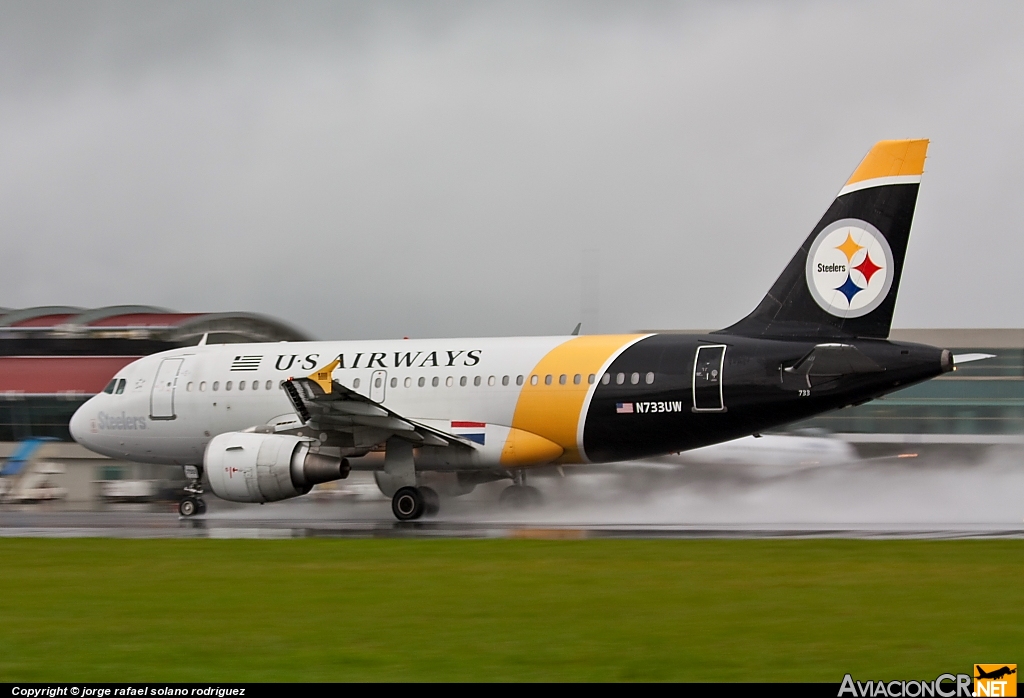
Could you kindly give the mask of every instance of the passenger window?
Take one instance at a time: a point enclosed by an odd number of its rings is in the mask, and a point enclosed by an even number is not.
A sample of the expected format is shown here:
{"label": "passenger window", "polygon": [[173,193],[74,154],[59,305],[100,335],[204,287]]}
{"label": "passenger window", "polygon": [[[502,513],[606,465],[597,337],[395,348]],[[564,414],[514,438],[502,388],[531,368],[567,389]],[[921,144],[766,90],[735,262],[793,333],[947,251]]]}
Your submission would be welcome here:
{"label": "passenger window", "polygon": [[200,392],[204,392],[206,388],[206,382],[204,381],[199,383],[199,390]]}
{"label": "passenger window", "polygon": [[410,377],[406,377],[404,381],[404,387],[406,388],[410,388],[412,384],[412,378]]}
{"label": "passenger window", "polygon": [[562,385],[566,385],[567,381],[567,375],[565,374],[561,374],[559,378],[559,384]]}
{"label": "passenger window", "polygon": [[245,390],[246,385],[246,381],[239,381],[238,386],[239,391]]}
{"label": "passenger window", "polygon": [[524,382],[524,376],[522,375],[518,375],[516,379],[516,385],[518,386],[522,386]]}
{"label": "passenger window", "polygon": [[616,376],[616,384],[621,385],[624,383],[625,378],[625,374],[620,372]]}
{"label": "passenger window", "polygon": [[635,372],[633,373],[632,373],[630,378],[630,382],[632,385],[636,385],[639,383],[640,377],[639,373]]}
{"label": "passenger window", "polygon": [[530,384],[534,386],[538,385],[539,379],[537,375],[532,375],[530,379]]}
{"label": "passenger window", "polygon": [[227,381],[225,384],[225,390],[229,392],[232,388],[232,381]]}
{"label": "passenger window", "polygon": [[214,391],[218,391],[219,389],[219,383],[218,381],[214,381],[212,385],[212,390]]}
{"label": "passenger window", "polygon": [[454,379],[452,376],[448,376],[445,381],[446,387],[452,387],[454,384]]}
{"label": "passenger window", "polygon": [[360,385],[360,379],[356,377],[353,381],[353,387],[354,389],[358,389]]}
{"label": "passenger window", "polygon": [[646,384],[650,385],[654,383],[655,378],[655,374],[652,372],[648,372],[646,375]]}
{"label": "passenger window", "polygon": [[103,390],[102,392],[108,394],[113,394],[117,381],[116,379],[112,379]]}
{"label": "passenger window", "polygon": [[460,386],[465,387],[467,384],[467,377],[463,375],[460,379]]}
{"label": "passenger window", "polygon": [[481,383],[482,380],[480,376],[476,376],[474,379],[474,386],[480,387]]}
{"label": "passenger window", "polygon": [[417,383],[419,387],[424,387],[426,381],[425,377],[420,377]]}
{"label": "passenger window", "polygon": [[488,386],[494,386],[496,383],[496,377],[491,375],[488,379]]}
{"label": "passenger window", "polygon": [[432,387],[438,387],[439,385],[439,377],[434,376],[432,380]]}
{"label": "passenger window", "polygon": [[266,387],[265,385],[266,390],[271,390],[272,388],[272,382],[273,381],[269,380],[267,381],[266,382]]}
{"label": "passenger window", "polygon": [[374,383],[374,387],[379,389],[381,387],[382,383],[382,379],[379,377],[375,379]]}
{"label": "passenger window", "polygon": [[552,375],[548,373],[545,377],[545,385],[551,385],[552,383]]}
{"label": "passenger window", "polygon": [[605,373],[602,377],[601,383],[604,385],[609,385],[611,380],[611,377],[609,373]]}
{"label": "passenger window", "polygon": [[125,387],[126,383],[126,379],[120,379],[114,394],[123,394]]}
{"label": "passenger window", "polygon": [[596,378],[595,374],[589,374],[588,379],[588,384],[594,384]]}
{"label": "passenger window", "polygon": [[575,374],[573,380],[573,381],[575,385],[579,385],[581,383],[582,379],[582,378],[581,374]]}
{"label": "passenger window", "polygon": [[397,387],[397,382],[398,384],[397,378],[393,377],[390,383],[390,387],[395,388]]}
{"label": "passenger window", "polygon": [[259,386],[259,382],[254,380],[252,384],[252,389],[254,390],[258,390]]}
{"label": "passenger window", "polygon": [[510,376],[506,375],[502,377],[502,381],[501,382],[503,386],[508,386],[510,381]]}
{"label": "passenger window", "polygon": [[191,392],[193,387],[193,383],[192,382],[188,382],[186,386],[186,390],[187,392]]}

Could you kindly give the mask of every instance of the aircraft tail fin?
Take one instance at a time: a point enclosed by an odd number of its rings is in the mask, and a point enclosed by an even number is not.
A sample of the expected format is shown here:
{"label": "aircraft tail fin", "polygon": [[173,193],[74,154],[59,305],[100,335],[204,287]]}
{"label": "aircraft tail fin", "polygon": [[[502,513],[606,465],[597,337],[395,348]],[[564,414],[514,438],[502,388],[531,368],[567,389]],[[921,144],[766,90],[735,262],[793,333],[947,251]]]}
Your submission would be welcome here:
{"label": "aircraft tail fin", "polygon": [[863,337],[888,338],[928,145],[928,139],[879,141],[864,158],[814,229],[757,308],[745,319],[719,332],[758,337]]}

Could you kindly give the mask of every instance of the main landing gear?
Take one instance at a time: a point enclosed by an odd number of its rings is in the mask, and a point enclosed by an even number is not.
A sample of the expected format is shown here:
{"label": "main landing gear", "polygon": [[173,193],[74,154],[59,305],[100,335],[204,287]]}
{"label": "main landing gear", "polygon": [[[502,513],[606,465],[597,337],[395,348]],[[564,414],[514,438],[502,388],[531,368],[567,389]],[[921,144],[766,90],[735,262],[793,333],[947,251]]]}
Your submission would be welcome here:
{"label": "main landing gear", "polygon": [[184,469],[185,474],[188,479],[188,484],[184,487],[185,497],[180,501],[178,506],[179,514],[183,517],[190,517],[199,514],[205,514],[207,510],[207,506],[204,500],[201,496],[204,492],[203,488],[200,481],[200,475],[198,467],[190,465],[186,465]]}
{"label": "main landing gear", "polygon": [[418,519],[424,515],[435,515],[439,510],[439,497],[436,491],[429,487],[416,487],[406,486],[397,490],[392,498],[392,510],[395,517],[400,521],[408,521]]}
{"label": "main landing gear", "polygon": [[499,496],[499,504],[504,507],[514,509],[521,509],[538,507],[544,502],[541,492],[536,488],[526,484],[526,474],[521,468],[513,473],[513,484],[503,490]]}

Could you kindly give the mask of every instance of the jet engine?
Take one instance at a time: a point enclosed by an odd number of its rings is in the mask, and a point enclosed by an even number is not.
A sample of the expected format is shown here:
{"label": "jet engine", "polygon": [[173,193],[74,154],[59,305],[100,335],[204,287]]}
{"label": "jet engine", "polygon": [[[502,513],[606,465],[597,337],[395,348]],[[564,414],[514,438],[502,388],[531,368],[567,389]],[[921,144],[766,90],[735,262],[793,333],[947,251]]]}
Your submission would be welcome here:
{"label": "jet engine", "polygon": [[350,468],[347,459],[333,458],[310,451],[310,440],[288,435],[240,432],[228,432],[214,437],[208,444],[204,458],[204,467],[215,495],[230,501],[257,503],[277,501],[308,493],[315,484],[347,478]]}

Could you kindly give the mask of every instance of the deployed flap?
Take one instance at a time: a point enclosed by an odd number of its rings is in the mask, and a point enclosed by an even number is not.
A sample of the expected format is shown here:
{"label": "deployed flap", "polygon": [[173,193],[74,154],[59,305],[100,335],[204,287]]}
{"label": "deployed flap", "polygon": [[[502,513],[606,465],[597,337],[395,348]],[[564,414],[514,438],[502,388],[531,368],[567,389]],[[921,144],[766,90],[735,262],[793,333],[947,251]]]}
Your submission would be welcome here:
{"label": "deployed flap", "polygon": [[882,371],[881,366],[854,346],[840,343],[818,344],[807,354],[799,360],[791,367],[786,368],[785,372],[811,376],[835,376],[859,373],[868,373]]}
{"label": "deployed flap", "polygon": [[317,429],[349,432],[359,428],[371,428],[387,433],[381,442],[391,434],[420,445],[437,446],[450,446],[455,445],[474,448],[469,440],[439,430],[406,418],[331,379],[332,364],[306,378],[287,379],[282,385],[298,416],[305,423]]}

